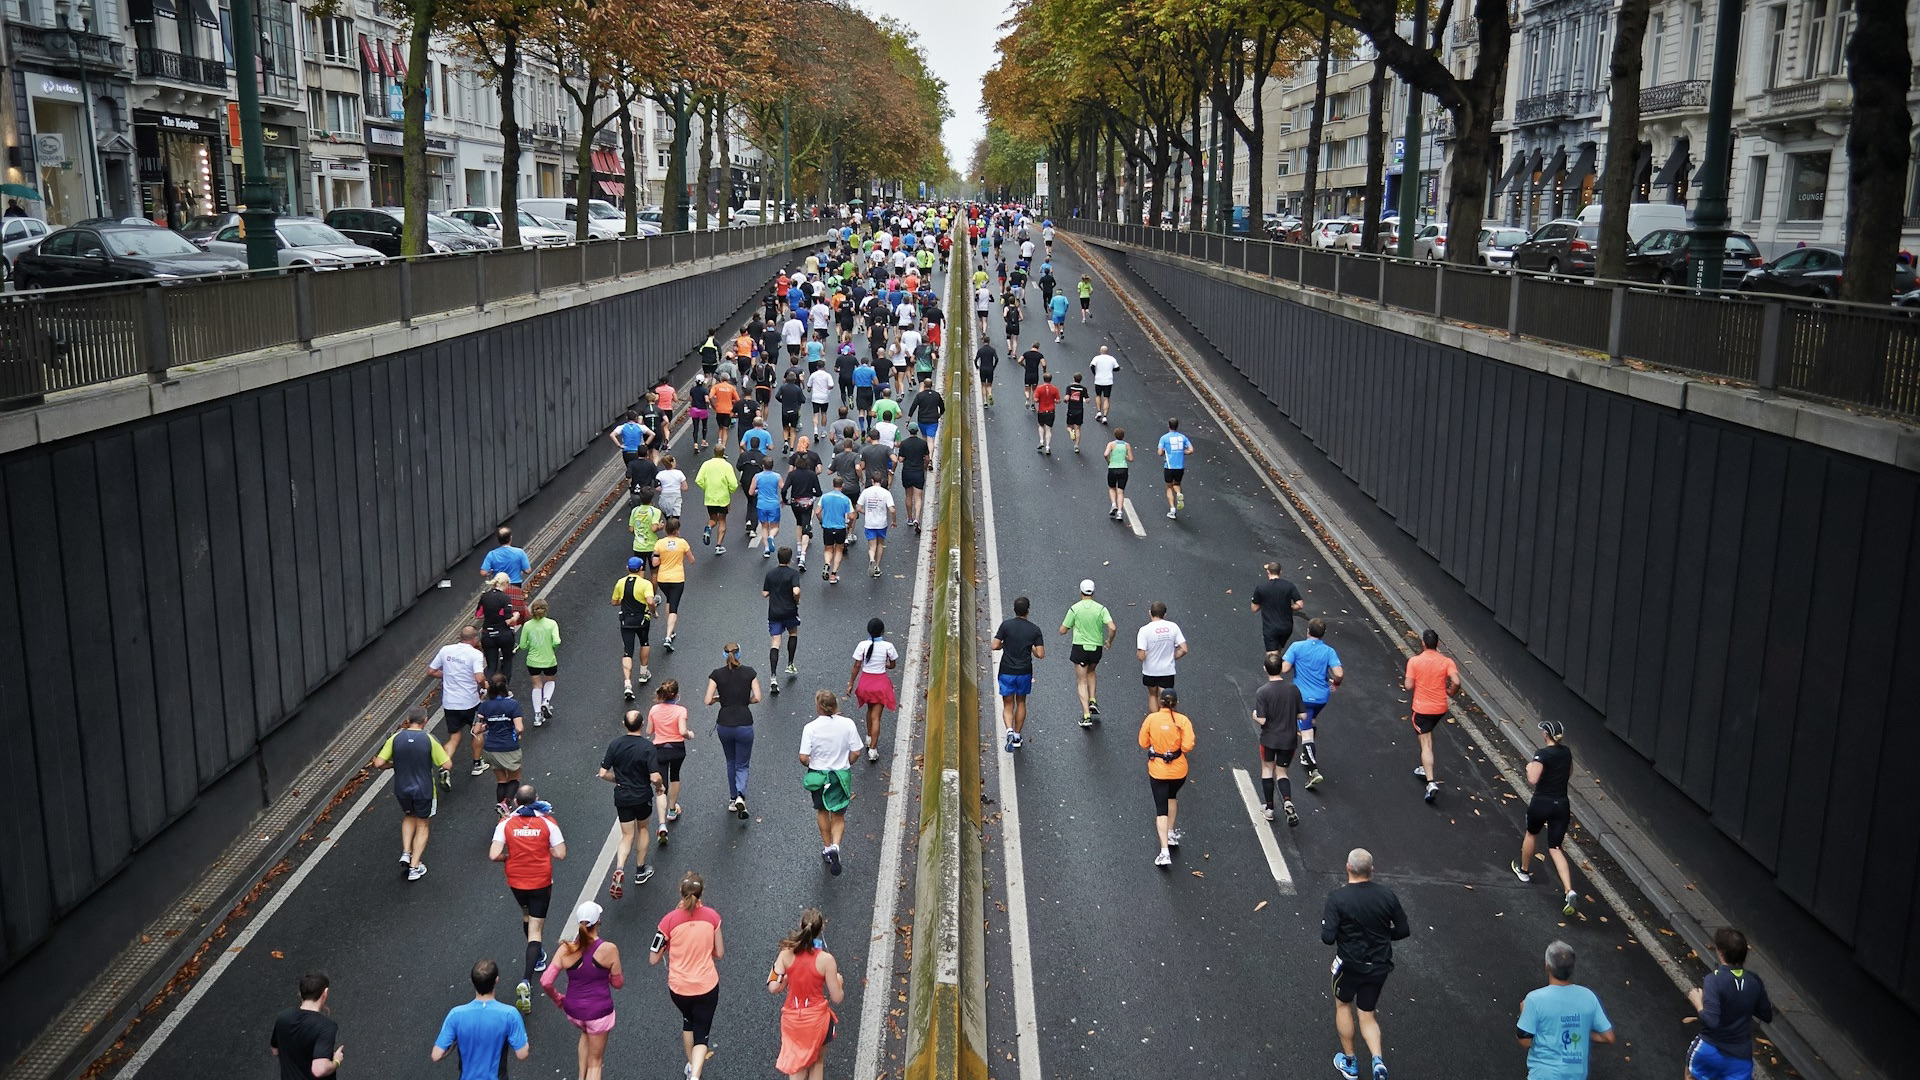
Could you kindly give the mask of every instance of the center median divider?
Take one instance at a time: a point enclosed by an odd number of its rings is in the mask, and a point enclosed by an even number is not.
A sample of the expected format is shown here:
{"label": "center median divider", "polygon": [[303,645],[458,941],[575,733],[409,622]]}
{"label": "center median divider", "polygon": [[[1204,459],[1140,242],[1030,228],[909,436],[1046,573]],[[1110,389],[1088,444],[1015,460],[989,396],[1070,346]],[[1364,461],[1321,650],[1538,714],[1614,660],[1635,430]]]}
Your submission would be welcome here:
{"label": "center median divider", "polygon": [[984,877],[982,864],[979,665],[975,618],[975,531],[972,483],[976,445],[970,430],[970,410],[961,405],[970,391],[971,327],[966,247],[955,244],[947,298],[942,389],[949,404],[937,439],[937,504],[933,564],[920,572],[934,574],[928,628],[929,654],[915,902],[915,927],[910,971],[906,1067],[907,1080],[985,1080],[987,1073]]}

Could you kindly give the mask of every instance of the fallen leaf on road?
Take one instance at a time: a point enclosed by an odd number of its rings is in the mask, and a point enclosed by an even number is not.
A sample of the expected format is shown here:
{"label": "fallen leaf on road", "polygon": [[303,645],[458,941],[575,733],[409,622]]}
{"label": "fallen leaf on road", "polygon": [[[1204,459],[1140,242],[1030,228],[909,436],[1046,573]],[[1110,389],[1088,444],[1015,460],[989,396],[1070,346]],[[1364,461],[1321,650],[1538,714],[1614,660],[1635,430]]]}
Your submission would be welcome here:
{"label": "fallen leaf on road", "polygon": [[1263,900],[1257,904],[1253,910],[1256,912],[1267,906],[1269,901]]}
{"label": "fallen leaf on road", "polygon": [[285,959],[285,954],[279,950],[273,950],[270,955],[275,959]]}
{"label": "fallen leaf on road", "polygon": [[1193,877],[1200,878],[1204,878],[1204,873],[1200,871],[1196,870],[1190,872]]}

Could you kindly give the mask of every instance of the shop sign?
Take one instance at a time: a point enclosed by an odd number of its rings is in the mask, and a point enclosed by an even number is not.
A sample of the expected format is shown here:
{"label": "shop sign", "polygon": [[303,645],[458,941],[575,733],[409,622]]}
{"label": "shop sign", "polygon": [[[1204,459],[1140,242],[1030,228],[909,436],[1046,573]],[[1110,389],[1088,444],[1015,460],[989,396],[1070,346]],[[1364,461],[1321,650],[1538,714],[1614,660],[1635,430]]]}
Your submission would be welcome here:
{"label": "shop sign", "polygon": [[80,88],[77,84],[56,78],[41,77],[36,89],[36,96],[80,101],[84,99]]}
{"label": "shop sign", "polygon": [[345,180],[366,180],[369,174],[368,165],[364,160],[327,160],[323,163],[325,174],[330,177]]}
{"label": "shop sign", "polygon": [[135,124],[153,126],[166,131],[214,135],[219,133],[219,122],[214,119],[134,110],[133,119]]}
{"label": "shop sign", "polygon": [[368,141],[373,144],[389,146],[402,146],[404,142],[404,136],[402,132],[390,129],[370,126],[366,130]]}

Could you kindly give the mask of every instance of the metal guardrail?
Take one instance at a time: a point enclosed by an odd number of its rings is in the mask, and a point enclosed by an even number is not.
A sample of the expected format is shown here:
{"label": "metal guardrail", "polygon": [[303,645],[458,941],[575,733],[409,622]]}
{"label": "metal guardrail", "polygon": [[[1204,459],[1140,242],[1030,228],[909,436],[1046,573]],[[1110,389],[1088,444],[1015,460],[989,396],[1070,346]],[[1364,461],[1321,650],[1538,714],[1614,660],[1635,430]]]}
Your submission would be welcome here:
{"label": "metal guardrail", "polygon": [[425,256],[345,269],[318,271],[307,268],[106,286],[84,286],[0,295],[0,407],[36,401],[46,394],[144,375],[161,380],[172,367],[209,362],[255,351],[470,309],[557,289],[604,282],[655,269],[824,235],[824,224],[793,221],[713,231],[591,241],[566,246]]}
{"label": "metal guardrail", "polygon": [[1659,368],[1750,385],[1764,392],[1781,392],[1913,418],[1920,417],[1920,310],[1732,293],[1695,293],[1684,288],[1507,271],[1354,252],[1338,252],[1252,238],[1070,219],[1067,230],[1097,240],[1183,256],[1342,297],[1470,325]]}

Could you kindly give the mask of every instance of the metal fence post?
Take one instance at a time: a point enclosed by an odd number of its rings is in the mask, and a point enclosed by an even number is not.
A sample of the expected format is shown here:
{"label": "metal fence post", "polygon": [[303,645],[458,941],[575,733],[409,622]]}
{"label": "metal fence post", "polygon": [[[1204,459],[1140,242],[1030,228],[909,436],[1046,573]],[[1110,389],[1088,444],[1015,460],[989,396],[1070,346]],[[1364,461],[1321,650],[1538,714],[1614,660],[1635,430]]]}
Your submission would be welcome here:
{"label": "metal fence post", "polygon": [[1333,277],[1333,294],[1337,297],[1341,295],[1341,268],[1344,260],[1335,253],[1333,259],[1334,270]]}
{"label": "metal fence post", "polygon": [[485,266],[487,251],[479,251],[471,261],[474,269],[475,307],[476,311],[484,311],[486,303],[486,289]]}
{"label": "metal fence post", "polygon": [[1521,287],[1523,275],[1517,271],[1510,271],[1511,284],[1507,325],[1507,332],[1510,339],[1518,337],[1519,319],[1521,303]]}
{"label": "metal fence post", "polygon": [[[141,366],[153,382],[163,381],[171,364],[171,340],[163,293],[159,285],[150,285],[141,290],[137,321],[136,348],[140,354]],[[208,284],[202,283],[188,287],[207,288]]]}
{"label": "metal fence post", "polygon": [[1267,265],[1267,276],[1271,279],[1275,277],[1275,271],[1276,251],[1277,245],[1270,240],[1267,245],[1268,256]]}
{"label": "metal fence post", "polygon": [[303,268],[296,268],[291,271],[292,275],[294,317],[297,340],[303,345],[310,345],[314,337],[314,320],[311,271]]}
{"label": "metal fence post", "polygon": [[1385,257],[1378,262],[1378,284],[1377,301],[1379,306],[1384,309],[1388,306],[1386,285],[1387,279],[1387,267],[1388,261]]}
{"label": "metal fence post", "polygon": [[1295,285],[1302,285],[1304,281],[1304,256],[1305,250],[1304,246],[1296,246],[1294,250],[1295,254],[1295,266],[1292,280]]}
{"label": "metal fence post", "polygon": [[583,243],[576,246],[578,265],[578,280],[584,288],[589,282],[588,263],[587,254],[589,243]]}
{"label": "metal fence post", "polygon": [[1781,344],[1781,335],[1784,307],[1780,301],[1768,301],[1763,308],[1756,376],[1756,382],[1761,395],[1772,396],[1778,387]]}
{"label": "metal fence post", "polygon": [[1444,283],[1446,274],[1444,261],[1435,263],[1435,282],[1433,306],[1432,312],[1435,318],[1443,318],[1444,306]]}
{"label": "metal fence post", "polygon": [[533,270],[532,295],[539,296],[542,290],[542,268],[544,261],[544,255],[540,248],[526,248],[534,254],[532,258]]}
{"label": "metal fence post", "polygon": [[669,254],[668,265],[672,265],[678,263],[677,249],[677,245],[679,233],[668,233],[669,245]]}
{"label": "metal fence post", "polygon": [[403,258],[400,262],[399,291],[400,322],[403,326],[412,324],[413,305],[411,273],[412,260]]}
{"label": "metal fence post", "polygon": [[1616,285],[1611,290],[1607,345],[1607,356],[1610,364],[1620,364],[1622,359],[1622,343],[1627,290],[1624,286]]}

